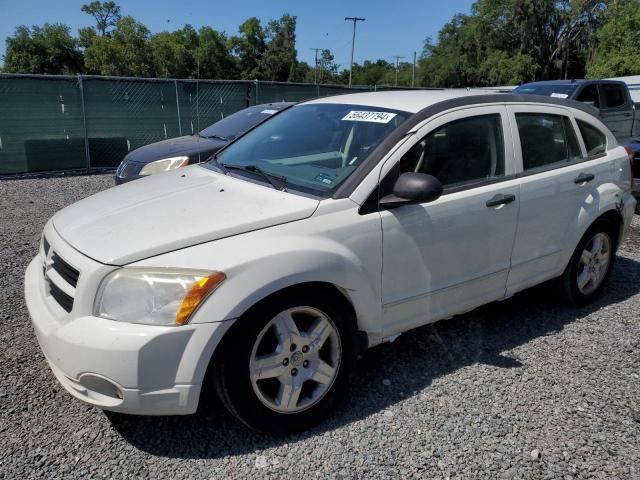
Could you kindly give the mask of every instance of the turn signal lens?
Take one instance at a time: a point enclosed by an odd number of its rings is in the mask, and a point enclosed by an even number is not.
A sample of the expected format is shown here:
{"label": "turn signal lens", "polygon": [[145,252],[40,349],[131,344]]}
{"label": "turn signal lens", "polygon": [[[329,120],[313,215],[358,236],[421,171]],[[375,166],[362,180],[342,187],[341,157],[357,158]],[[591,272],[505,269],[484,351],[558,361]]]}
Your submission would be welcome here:
{"label": "turn signal lens", "polygon": [[188,322],[189,317],[207,295],[212,292],[226,279],[226,275],[221,272],[217,272],[209,276],[199,278],[188,291],[181,304],[176,315],[175,324],[178,325],[183,325]]}

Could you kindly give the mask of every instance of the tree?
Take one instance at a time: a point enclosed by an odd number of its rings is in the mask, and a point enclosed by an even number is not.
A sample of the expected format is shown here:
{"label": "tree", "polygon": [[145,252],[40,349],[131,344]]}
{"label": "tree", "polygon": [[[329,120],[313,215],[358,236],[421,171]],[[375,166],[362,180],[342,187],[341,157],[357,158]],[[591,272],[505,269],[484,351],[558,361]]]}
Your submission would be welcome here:
{"label": "tree", "polygon": [[267,80],[282,81],[288,81],[291,77],[295,75],[297,60],[297,52],[295,48],[296,34],[295,36],[296,21],[296,17],[285,14],[278,20],[274,20],[270,21],[266,30],[266,36],[267,44],[265,52],[258,64],[258,69],[261,77]]}
{"label": "tree", "polygon": [[329,49],[324,49],[320,51],[320,56],[318,59],[318,74],[317,78],[319,83],[336,83],[337,79],[337,73],[338,67],[334,60],[334,56]]}
{"label": "tree", "polygon": [[153,71],[149,29],[129,16],[125,16],[116,22],[115,27],[110,35],[97,35],[92,38],[89,46],[85,49],[84,56],[85,67],[88,71],[102,75],[127,76],[150,76]]}
{"label": "tree", "polygon": [[589,65],[587,71],[588,76],[592,78],[602,78],[640,74],[640,2],[632,1],[622,5],[615,4],[611,6],[604,24],[598,34],[599,44],[594,59]]}
{"label": "tree", "polygon": [[198,45],[198,34],[194,28],[190,25],[185,25],[182,29],[171,32],[161,32],[151,37],[150,45],[151,49],[153,68],[157,77],[185,78],[193,78],[196,74],[196,57]]}
{"label": "tree", "polygon": [[245,79],[258,78],[260,74],[259,69],[259,65],[266,49],[266,32],[262,27],[259,19],[255,17],[251,17],[242,24],[239,28],[240,35],[231,37],[229,41],[231,48],[237,59],[238,67],[241,77]]}
{"label": "tree", "polygon": [[426,40],[420,64],[422,84],[438,86],[483,86],[506,82],[512,84],[524,81],[554,78],[572,78],[584,76],[586,64],[592,56],[598,30],[603,20],[607,2],[600,0],[478,0],[473,4],[470,16],[458,14],[440,30],[436,45]]}
{"label": "tree", "polygon": [[120,7],[116,5],[114,1],[108,1],[103,3],[99,1],[94,1],[90,3],[82,5],[81,10],[83,12],[93,16],[96,21],[96,28],[98,33],[103,36],[108,34],[107,30],[111,27],[115,27],[118,21],[122,18],[120,12]]}
{"label": "tree", "polygon": [[230,51],[226,36],[222,33],[216,31],[206,25],[199,30],[199,45],[197,51],[197,57],[199,60],[199,77],[210,79],[232,79],[237,78],[237,72],[236,65]]}
{"label": "tree", "polygon": [[82,54],[79,50],[77,40],[70,35],[70,28],[62,24],[51,24],[45,23],[42,27],[34,25],[31,29],[24,25],[17,27],[13,36],[6,39],[6,54],[4,58],[4,71],[10,73],[66,74],[72,74],[79,73],[82,68]]}

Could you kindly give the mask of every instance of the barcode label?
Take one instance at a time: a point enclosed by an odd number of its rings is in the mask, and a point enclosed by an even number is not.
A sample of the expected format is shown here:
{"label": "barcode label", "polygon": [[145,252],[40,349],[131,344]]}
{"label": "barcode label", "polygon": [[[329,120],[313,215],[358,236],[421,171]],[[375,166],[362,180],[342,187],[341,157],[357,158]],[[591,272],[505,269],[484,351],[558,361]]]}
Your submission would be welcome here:
{"label": "barcode label", "polygon": [[386,124],[391,120],[397,115],[394,113],[385,112],[365,111],[350,111],[346,116],[341,119],[344,121],[357,121],[366,122],[381,123]]}

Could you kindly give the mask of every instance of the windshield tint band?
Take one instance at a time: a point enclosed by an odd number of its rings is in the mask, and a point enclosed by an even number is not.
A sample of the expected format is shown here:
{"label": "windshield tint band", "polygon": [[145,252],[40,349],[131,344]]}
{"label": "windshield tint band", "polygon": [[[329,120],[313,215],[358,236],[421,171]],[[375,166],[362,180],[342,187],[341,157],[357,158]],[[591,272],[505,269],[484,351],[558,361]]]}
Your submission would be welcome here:
{"label": "windshield tint band", "polygon": [[485,95],[473,95],[455,98],[435,103],[417,112],[400,125],[388,136],[384,139],[372,153],[339,187],[335,192],[332,198],[337,199],[349,197],[357,187],[374,168],[409,131],[422,121],[450,109],[466,106],[496,103],[523,103],[548,104],[569,107],[585,112],[599,120],[598,110],[591,106],[574,100],[551,97],[541,97],[537,95],[497,94],[487,94]]}

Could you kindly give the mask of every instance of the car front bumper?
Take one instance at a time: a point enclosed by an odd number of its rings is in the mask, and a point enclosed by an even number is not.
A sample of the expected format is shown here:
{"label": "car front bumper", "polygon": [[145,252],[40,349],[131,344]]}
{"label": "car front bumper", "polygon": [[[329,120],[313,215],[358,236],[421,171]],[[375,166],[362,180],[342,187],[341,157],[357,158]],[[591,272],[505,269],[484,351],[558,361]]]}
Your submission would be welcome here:
{"label": "car front bumper", "polygon": [[51,298],[45,286],[41,256],[37,255],[28,267],[25,278],[25,299],[39,344],[54,374],[65,389],[76,398],[103,409],[125,413],[147,415],[178,415],[194,413],[197,409],[202,383],[212,354],[224,334],[233,322],[200,323],[177,327],[140,325],[113,321],[92,316],[60,316],[51,307]]}

